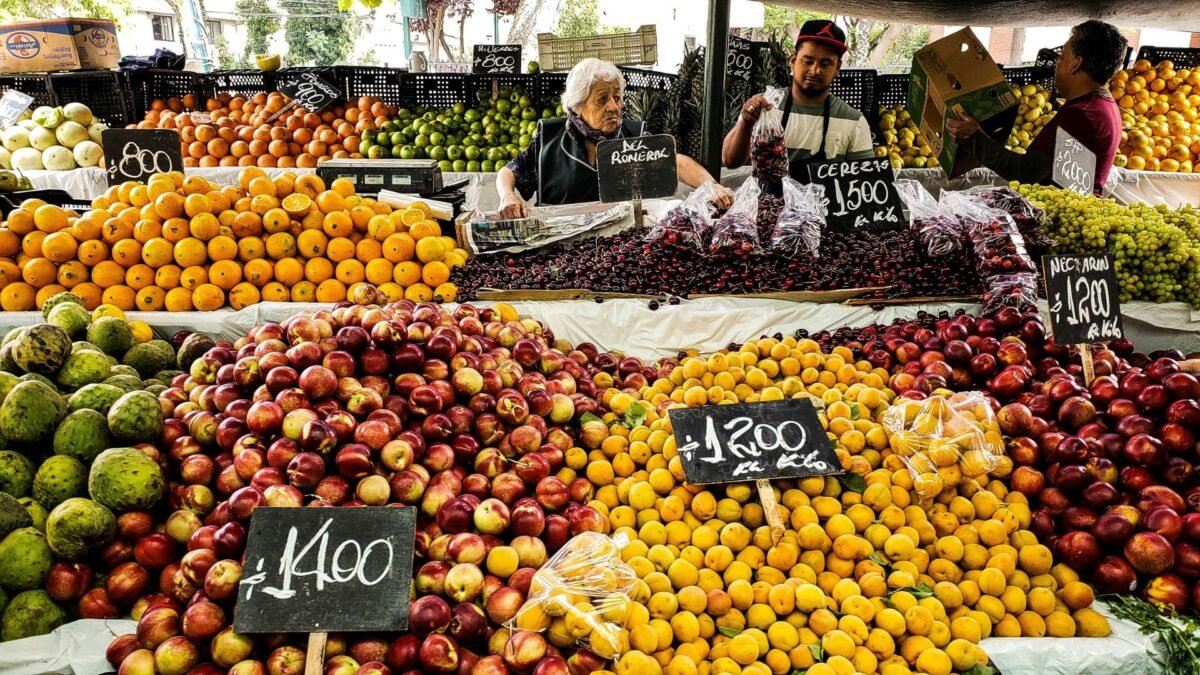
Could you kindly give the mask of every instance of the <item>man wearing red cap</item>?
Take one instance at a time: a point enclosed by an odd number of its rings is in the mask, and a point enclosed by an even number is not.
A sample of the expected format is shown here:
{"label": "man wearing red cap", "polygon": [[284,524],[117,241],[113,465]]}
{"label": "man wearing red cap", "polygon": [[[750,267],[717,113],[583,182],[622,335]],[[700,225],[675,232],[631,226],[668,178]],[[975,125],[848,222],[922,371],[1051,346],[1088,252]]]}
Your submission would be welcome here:
{"label": "man wearing red cap", "polygon": [[[817,162],[868,159],[874,157],[869,126],[861,113],[830,92],[830,86],[840,70],[842,56],[847,50],[844,31],[829,20],[811,20],[802,25],[791,61],[793,75],[789,95],[782,106],[782,118],[790,160],[789,173],[794,180],[809,183],[808,166]],[[728,168],[740,167],[748,162],[751,130],[761,115],[773,107],[762,94],[757,94],[744,104],[738,121],[725,137],[722,152],[723,164]]]}

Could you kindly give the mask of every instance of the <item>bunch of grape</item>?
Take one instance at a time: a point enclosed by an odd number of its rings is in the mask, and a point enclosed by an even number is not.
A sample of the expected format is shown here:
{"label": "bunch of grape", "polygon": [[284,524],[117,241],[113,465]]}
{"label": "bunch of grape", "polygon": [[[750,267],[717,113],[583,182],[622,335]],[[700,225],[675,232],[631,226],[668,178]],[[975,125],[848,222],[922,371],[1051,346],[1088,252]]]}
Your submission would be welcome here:
{"label": "bunch of grape", "polygon": [[1044,211],[1051,222],[1049,233],[1057,242],[1055,253],[1092,253],[1108,251],[1113,253],[1121,301],[1140,300],[1154,302],[1184,301],[1200,308],[1200,211],[1190,205],[1174,211],[1164,206],[1140,204],[1124,206],[1112,200],[1082,195],[1059,188],[1035,185],[1020,185],[1019,191]]}

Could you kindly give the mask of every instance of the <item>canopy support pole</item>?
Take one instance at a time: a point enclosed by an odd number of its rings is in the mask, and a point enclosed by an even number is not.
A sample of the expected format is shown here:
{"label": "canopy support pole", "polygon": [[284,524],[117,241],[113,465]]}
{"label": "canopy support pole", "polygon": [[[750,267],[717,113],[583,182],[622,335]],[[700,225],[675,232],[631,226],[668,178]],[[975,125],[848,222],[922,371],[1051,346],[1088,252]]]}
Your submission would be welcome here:
{"label": "canopy support pole", "polygon": [[726,60],[727,56],[731,0],[710,0],[707,25],[707,46],[705,54],[705,86],[703,94],[703,130],[700,162],[715,179],[721,179],[721,150],[723,135]]}

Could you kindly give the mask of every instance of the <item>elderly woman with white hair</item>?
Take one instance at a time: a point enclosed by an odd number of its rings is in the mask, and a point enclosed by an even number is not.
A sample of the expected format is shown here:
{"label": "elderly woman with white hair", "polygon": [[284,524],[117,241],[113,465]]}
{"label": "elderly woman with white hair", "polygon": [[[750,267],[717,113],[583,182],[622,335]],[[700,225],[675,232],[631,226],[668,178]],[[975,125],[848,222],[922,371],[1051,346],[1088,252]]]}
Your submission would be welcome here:
{"label": "elderly woman with white hair", "polygon": [[[596,163],[597,144],[604,140],[643,136],[643,121],[621,120],[625,82],[620,70],[611,63],[590,57],[578,63],[568,75],[561,102],[567,118],[540,120],[537,134],[518,156],[499,171],[496,184],[501,201],[500,214],[508,218],[525,217],[527,213],[525,200],[537,193],[538,204],[549,205],[572,204],[599,200]],[[677,172],[680,180],[693,188],[713,179],[703,167],[686,155],[677,154]],[[732,201],[732,192],[718,184],[712,201],[723,209]]]}

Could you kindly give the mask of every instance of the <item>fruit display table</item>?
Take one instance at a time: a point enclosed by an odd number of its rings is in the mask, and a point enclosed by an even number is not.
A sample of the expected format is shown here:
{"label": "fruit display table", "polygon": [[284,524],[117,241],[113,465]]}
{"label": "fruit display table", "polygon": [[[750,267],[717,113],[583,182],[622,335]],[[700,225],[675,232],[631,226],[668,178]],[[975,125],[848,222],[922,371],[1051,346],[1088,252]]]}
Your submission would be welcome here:
{"label": "fruit display table", "polygon": [[[700,298],[651,310],[645,299],[534,301],[509,301],[520,314],[549,325],[558,337],[576,344],[590,342],[646,360],[676,357],[681,349],[692,348],[710,354],[751,336],[792,333],[800,328],[812,332],[845,326],[859,327],[915,317],[920,312],[980,312],[979,303],[945,302],[890,305],[878,310],[866,305],[792,302],[785,300],[727,296]],[[263,322],[280,322],[300,312],[328,308],[326,304],[264,302],[239,310],[226,309],[210,312],[127,312],[129,319],[144,321],[165,337],[186,330],[232,340]],[[1126,336],[1147,351],[1172,348],[1187,352],[1200,352],[1200,313],[1181,303],[1130,302],[1121,305]],[[34,312],[0,312],[0,335],[15,327],[37,323],[41,314]]]}

